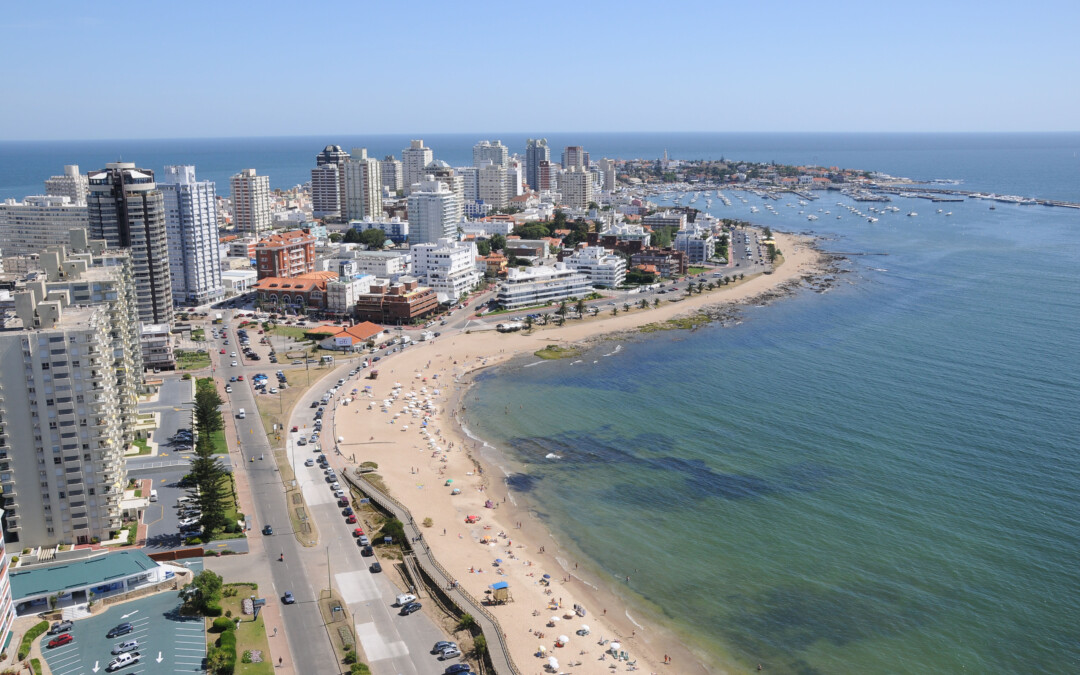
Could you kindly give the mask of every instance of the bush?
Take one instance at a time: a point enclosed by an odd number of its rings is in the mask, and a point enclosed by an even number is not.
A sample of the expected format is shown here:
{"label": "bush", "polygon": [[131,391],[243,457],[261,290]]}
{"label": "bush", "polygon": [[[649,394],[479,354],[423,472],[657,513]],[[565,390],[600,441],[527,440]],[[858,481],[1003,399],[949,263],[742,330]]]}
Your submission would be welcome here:
{"label": "bush", "polygon": [[483,635],[479,635],[474,638],[473,645],[473,653],[480,659],[487,651],[486,639]]}
{"label": "bush", "polygon": [[242,656],[241,661],[242,663],[247,664],[253,663],[252,662],[251,654],[250,650],[245,650]]}
{"label": "bush", "polygon": [[429,528],[433,526],[433,520],[431,517],[427,517],[422,521],[422,525],[427,528]]}
{"label": "bush", "polygon": [[200,545],[203,543],[200,537],[191,537],[185,540],[185,545]]}
{"label": "bush", "polygon": [[224,617],[219,617],[214,620],[210,631],[220,633],[231,630],[235,630],[235,624],[232,619]]}
{"label": "bush", "polygon": [[471,630],[476,624],[474,617],[470,614],[466,613],[461,616],[461,617],[457,625],[457,630]]}
{"label": "bush", "polygon": [[32,642],[48,630],[50,623],[47,621],[41,621],[30,628],[24,636],[20,644],[18,651],[18,660],[22,661],[28,656]]}
{"label": "bush", "polygon": [[208,603],[205,608],[204,615],[211,617],[221,617],[223,613],[223,609],[219,604],[213,603]]}
{"label": "bush", "polygon": [[395,542],[400,543],[406,541],[402,522],[396,518],[392,518],[385,523],[377,536],[372,540],[379,540],[387,536],[392,537]]}
{"label": "bush", "polygon": [[350,666],[349,675],[370,675],[370,671],[369,667],[365,664],[361,663],[355,663]]}
{"label": "bush", "polygon": [[353,664],[357,662],[357,656],[355,651],[349,650],[345,656],[343,660],[345,664]]}

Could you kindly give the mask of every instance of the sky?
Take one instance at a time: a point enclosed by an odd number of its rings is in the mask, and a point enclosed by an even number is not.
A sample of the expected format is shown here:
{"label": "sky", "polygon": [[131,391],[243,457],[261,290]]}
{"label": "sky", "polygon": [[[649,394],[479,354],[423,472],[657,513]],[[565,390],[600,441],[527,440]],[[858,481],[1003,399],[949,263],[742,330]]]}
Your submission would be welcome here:
{"label": "sky", "polygon": [[1080,49],[1076,40],[1080,2],[872,2],[683,1],[412,2],[244,2],[188,0],[162,3],[6,2],[0,60],[4,94],[0,98],[0,140],[184,138],[334,134],[609,131],[853,131],[1074,131],[1080,129]]}

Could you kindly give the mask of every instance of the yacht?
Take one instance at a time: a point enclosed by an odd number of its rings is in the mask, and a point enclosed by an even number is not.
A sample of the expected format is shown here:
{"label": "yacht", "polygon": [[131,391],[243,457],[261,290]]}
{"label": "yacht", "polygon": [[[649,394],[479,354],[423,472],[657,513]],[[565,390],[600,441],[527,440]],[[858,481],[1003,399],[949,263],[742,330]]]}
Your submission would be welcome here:
{"label": "yacht", "polygon": [[908,213],[907,216],[912,217],[914,217],[918,215],[915,211],[912,211]]}

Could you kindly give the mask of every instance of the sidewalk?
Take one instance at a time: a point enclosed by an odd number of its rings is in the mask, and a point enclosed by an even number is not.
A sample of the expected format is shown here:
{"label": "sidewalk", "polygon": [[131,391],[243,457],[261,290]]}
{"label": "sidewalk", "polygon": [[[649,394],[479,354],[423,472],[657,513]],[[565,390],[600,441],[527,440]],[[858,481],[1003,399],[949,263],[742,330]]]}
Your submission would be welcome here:
{"label": "sidewalk", "polygon": [[[273,585],[262,538],[249,531],[247,540],[249,552],[245,555],[204,558],[204,566],[225,577],[225,581],[253,581],[259,585],[260,593],[264,595]],[[286,639],[279,604],[270,602],[261,610],[270,646],[270,656],[276,672],[286,675],[294,674],[293,658]],[[255,506],[248,477],[236,432],[236,426],[226,423],[224,431],[229,450],[227,461],[232,464],[239,510],[249,519],[255,514]],[[283,658],[282,666],[278,669],[276,661]],[[225,382],[223,378],[214,377],[217,383]]]}

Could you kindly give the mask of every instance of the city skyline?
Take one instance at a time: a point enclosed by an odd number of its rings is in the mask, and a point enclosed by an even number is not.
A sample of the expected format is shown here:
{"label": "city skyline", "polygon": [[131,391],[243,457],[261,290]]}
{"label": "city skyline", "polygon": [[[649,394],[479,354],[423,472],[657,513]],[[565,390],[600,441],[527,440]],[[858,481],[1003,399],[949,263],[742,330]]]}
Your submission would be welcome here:
{"label": "city skyline", "polygon": [[[472,132],[488,135],[506,130],[652,132],[838,132],[1069,131],[1080,117],[1080,93],[1066,84],[1080,62],[1070,31],[1080,17],[1077,6],[1055,1],[1024,5],[958,3],[946,6],[915,2],[897,10],[849,3],[777,9],[685,2],[661,12],[609,3],[547,5],[543,14],[485,3],[466,13],[453,6],[430,6],[422,14],[394,6],[371,8],[334,3],[306,13],[276,2],[253,14],[241,6],[213,5],[213,21],[207,21],[208,3],[192,3],[186,13],[149,5],[134,13],[108,6],[12,6],[0,58],[18,65],[9,72],[20,87],[19,105],[0,109],[1,140],[46,140]],[[357,63],[324,60],[319,49],[279,49],[280,44],[319,45],[335,29],[361,25],[366,53],[378,55],[362,64],[387,80],[393,105],[370,105],[367,87],[350,87]],[[124,81],[76,76],[57,88],[55,75],[119,37],[126,53]],[[115,101],[126,98],[128,77],[140,81],[140,99],[150,113],[134,118],[115,114]],[[508,46],[496,50],[474,30],[482,16],[487,36],[500,36]],[[168,63],[179,57],[201,66],[173,72]],[[316,102],[307,92],[336,91],[333,101]],[[547,59],[538,59],[532,42],[547,47]],[[235,63],[247,63],[243,78],[236,77]],[[406,37],[423,34],[420,48]],[[171,30],[146,30],[157,22]],[[490,93],[477,98],[479,84]]]}

